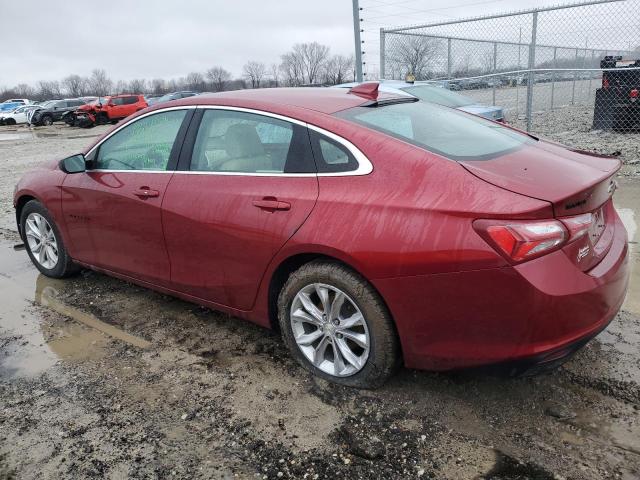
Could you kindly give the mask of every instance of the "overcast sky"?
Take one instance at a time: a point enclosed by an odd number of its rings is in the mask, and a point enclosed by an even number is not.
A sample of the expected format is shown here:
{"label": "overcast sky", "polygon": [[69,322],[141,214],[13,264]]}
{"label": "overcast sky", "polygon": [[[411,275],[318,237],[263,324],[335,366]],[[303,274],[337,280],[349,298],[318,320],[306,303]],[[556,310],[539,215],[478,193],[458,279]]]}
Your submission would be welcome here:
{"label": "overcast sky", "polygon": [[[279,61],[279,56],[298,42],[316,41],[330,46],[333,53],[352,54],[353,48],[352,0],[183,0],[179,2],[162,0],[110,0],[106,2],[94,0],[0,0],[0,16],[2,20],[0,51],[0,87],[26,83],[32,84],[39,80],[56,80],[72,73],[88,76],[93,68],[104,68],[113,80],[140,78],[177,78],[194,71],[202,72],[214,65],[221,65],[238,77],[246,60],[255,60],[270,64]],[[516,10],[553,2],[543,0],[361,0],[366,58],[371,69],[378,64],[378,32],[380,27],[429,22],[509,10]]]}

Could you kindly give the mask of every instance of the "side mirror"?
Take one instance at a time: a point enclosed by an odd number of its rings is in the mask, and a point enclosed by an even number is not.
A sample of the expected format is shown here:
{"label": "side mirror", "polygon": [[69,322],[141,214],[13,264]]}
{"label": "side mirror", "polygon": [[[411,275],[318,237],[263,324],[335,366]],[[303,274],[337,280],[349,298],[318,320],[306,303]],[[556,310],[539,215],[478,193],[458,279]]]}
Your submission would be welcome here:
{"label": "side mirror", "polygon": [[86,168],[86,162],[85,158],[83,154],[78,154],[61,160],[60,165],[60,169],[64,172],[68,174],[80,173],[85,172]]}

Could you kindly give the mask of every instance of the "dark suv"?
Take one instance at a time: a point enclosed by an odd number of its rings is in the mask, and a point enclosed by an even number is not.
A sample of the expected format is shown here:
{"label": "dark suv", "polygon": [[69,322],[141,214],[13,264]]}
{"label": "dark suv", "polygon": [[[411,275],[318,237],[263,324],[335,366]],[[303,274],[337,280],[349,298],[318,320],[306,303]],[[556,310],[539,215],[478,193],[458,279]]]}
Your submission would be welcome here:
{"label": "dark suv", "polygon": [[81,99],[65,99],[63,100],[54,100],[44,103],[41,109],[35,111],[32,116],[30,122],[33,125],[50,125],[56,121],[64,121],[68,115],[73,113],[77,108],[85,104],[85,100]]}

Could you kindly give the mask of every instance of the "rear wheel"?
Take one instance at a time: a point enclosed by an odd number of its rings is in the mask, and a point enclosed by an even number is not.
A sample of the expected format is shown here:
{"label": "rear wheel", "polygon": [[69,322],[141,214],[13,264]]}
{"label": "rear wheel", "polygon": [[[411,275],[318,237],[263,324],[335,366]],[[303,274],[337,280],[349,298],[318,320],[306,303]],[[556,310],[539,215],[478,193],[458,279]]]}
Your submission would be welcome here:
{"label": "rear wheel", "polygon": [[44,275],[55,278],[63,278],[78,272],[79,268],[72,260],[67,253],[58,229],[49,212],[41,203],[35,200],[30,200],[23,208],[21,214],[21,229],[26,249],[31,260],[34,264]]}
{"label": "rear wheel", "polygon": [[332,382],[359,388],[373,388],[382,384],[392,375],[399,363],[399,344],[393,323],[389,313],[378,294],[364,278],[341,264],[328,262],[313,262],[303,266],[291,275],[279,295],[278,304],[279,321],[283,337],[293,356],[306,368],[316,375]]}

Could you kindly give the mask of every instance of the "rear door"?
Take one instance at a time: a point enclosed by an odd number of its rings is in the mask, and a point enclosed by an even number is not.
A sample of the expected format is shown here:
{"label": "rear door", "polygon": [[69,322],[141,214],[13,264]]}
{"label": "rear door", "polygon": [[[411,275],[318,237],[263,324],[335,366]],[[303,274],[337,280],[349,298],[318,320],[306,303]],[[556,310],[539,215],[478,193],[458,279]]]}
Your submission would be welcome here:
{"label": "rear door", "polygon": [[179,169],[168,186],[163,206],[163,224],[171,266],[173,288],[197,297],[242,310],[252,309],[260,281],[269,263],[275,254],[304,222],[314,207],[318,194],[318,183],[306,126],[264,113],[243,111],[230,108],[206,108],[198,111],[199,120],[194,119],[194,126],[187,136]]}
{"label": "rear door", "polygon": [[169,262],[162,231],[161,207],[167,185],[176,167],[179,150],[193,109],[184,108],[161,111],[138,118],[117,131],[100,144],[88,157],[90,161],[89,169],[83,173],[66,175],[62,189],[62,207],[71,243],[71,251],[74,258],[80,261],[155,284],[166,285],[170,279]]}

